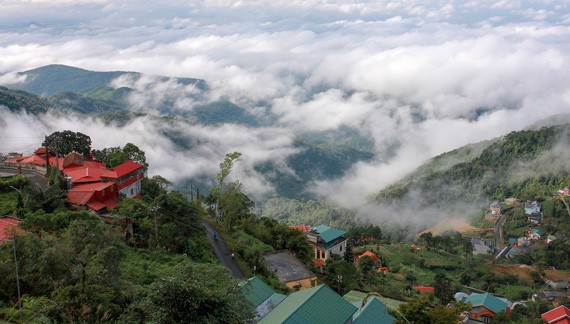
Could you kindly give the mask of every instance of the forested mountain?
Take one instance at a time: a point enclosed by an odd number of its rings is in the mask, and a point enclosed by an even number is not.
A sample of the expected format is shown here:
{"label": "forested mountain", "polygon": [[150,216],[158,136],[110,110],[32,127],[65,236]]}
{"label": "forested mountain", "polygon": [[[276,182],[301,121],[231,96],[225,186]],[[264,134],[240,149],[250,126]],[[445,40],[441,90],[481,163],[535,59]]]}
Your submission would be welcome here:
{"label": "forested mountain", "polygon": [[[274,122],[271,113],[252,115],[246,109],[226,100],[215,101],[211,102],[205,99],[208,87],[204,80],[185,78],[170,78],[158,76],[148,76],[132,72],[94,72],[62,65],[50,65],[19,73],[26,77],[26,82],[6,85],[10,88],[0,87],[0,106],[5,106],[12,111],[26,111],[33,114],[50,112],[67,114],[71,113],[86,117],[100,118],[107,124],[123,126],[136,118],[145,116],[154,119],[162,134],[180,150],[191,149],[195,141],[177,130],[179,126],[190,127],[194,125],[217,126],[224,124],[235,124],[252,128],[268,126]],[[277,194],[289,198],[315,198],[306,191],[307,186],[315,181],[340,177],[356,163],[360,161],[368,161],[374,158],[373,140],[363,136],[354,128],[342,127],[336,130],[316,132],[308,132],[296,134],[294,148],[298,149],[298,153],[288,156],[284,162],[294,173],[287,172],[273,161],[256,165],[255,169],[266,177],[273,185]],[[165,83],[181,92],[169,94],[167,90],[156,95],[161,98],[145,97],[145,91],[123,86],[113,87],[112,82],[118,78],[130,78],[135,83],[143,78],[150,78],[152,82]],[[178,185],[183,186],[188,183],[207,189],[209,184],[198,178],[196,179],[177,179]],[[189,100],[188,107],[182,105],[180,98]],[[146,100],[144,105],[138,103],[142,96]],[[191,86],[194,91],[186,91],[185,86]]]}
{"label": "forested mountain", "polygon": [[[568,185],[568,177],[570,173],[570,166],[563,162],[568,160],[570,148],[569,124],[546,127],[536,130],[516,131],[498,139],[473,145],[444,154],[433,159],[414,173],[374,195],[371,200],[378,203],[405,204],[411,200],[420,206],[442,207],[460,204],[486,204],[490,200],[499,200],[509,197],[516,197],[520,199],[534,199],[551,196],[559,189]],[[451,164],[462,160],[461,163]]]}
{"label": "forested mountain", "polygon": [[[126,72],[122,71],[104,72],[97,72],[64,65],[53,64],[18,73],[18,75],[25,78],[25,82],[7,85],[10,88],[17,89],[48,97],[67,91],[78,93],[86,93],[96,89],[109,87],[110,82],[120,77],[127,77],[137,81],[143,76],[137,72]],[[158,77],[165,81],[171,79],[175,82],[185,85],[195,85],[198,89],[203,90],[207,89],[207,85],[204,80],[188,78],[174,78]]]}

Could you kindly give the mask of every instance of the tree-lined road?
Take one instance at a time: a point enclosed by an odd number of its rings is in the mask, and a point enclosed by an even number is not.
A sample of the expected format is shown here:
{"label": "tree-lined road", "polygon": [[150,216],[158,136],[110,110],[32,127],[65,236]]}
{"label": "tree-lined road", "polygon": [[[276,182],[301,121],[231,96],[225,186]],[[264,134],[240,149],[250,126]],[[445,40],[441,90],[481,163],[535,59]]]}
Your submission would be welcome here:
{"label": "tree-lined road", "polygon": [[[235,259],[231,257],[230,251],[224,239],[217,231],[214,226],[206,221],[202,220],[202,225],[205,227],[208,239],[212,245],[214,253],[221,264],[230,270],[233,276],[241,279],[246,277],[243,272],[239,267]],[[214,238],[216,233],[217,240]]]}

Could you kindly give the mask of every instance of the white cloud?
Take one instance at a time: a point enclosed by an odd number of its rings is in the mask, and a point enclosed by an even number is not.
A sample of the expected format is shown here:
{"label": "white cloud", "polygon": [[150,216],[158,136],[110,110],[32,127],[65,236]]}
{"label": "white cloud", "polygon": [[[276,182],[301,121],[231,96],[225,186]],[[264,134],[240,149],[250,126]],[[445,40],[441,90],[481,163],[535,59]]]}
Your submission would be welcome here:
{"label": "white cloud", "polygon": [[[174,123],[166,129],[150,118],[140,118],[123,128],[107,128],[95,121],[85,123],[77,119],[53,117],[41,129],[74,128],[90,134],[98,146],[122,145],[129,140],[147,151],[153,172],[167,177],[212,175],[226,152],[241,151],[244,157],[234,175],[240,177],[246,188],[259,196],[273,189],[253,167],[266,162],[282,163],[294,151],[293,137],[300,132],[329,130],[349,125],[372,137],[378,157],[370,163],[359,163],[342,179],[316,184],[315,191],[338,200],[351,196],[351,202],[385,186],[432,156],[471,142],[491,138],[512,130],[520,129],[544,117],[568,111],[570,85],[569,7],[567,2],[474,0],[425,2],[420,0],[402,1],[353,0],[337,1],[235,1],[225,0],[148,2],[122,1],[60,1],[52,7],[45,1],[3,1],[0,19],[0,83],[13,82],[16,72],[52,63],[61,63],[98,71],[121,70],[142,72],[147,74],[206,79],[210,87],[207,100],[228,99],[260,117],[269,109],[277,119],[272,127],[256,129],[232,125],[208,127]],[[158,102],[165,98],[173,101],[177,112],[190,111],[196,103],[195,89],[146,76],[137,80],[116,80],[114,86],[126,85],[139,91],[130,97],[133,110],[153,112]],[[178,150],[163,133],[175,133],[193,146],[186,151]],[[35,127],[30,116],[21,118],[20,129]],[[386,150],[397,145],[399,149],[391,160],[384,155]],[[0,131],[13,131],[10,126],[1,126]]]}

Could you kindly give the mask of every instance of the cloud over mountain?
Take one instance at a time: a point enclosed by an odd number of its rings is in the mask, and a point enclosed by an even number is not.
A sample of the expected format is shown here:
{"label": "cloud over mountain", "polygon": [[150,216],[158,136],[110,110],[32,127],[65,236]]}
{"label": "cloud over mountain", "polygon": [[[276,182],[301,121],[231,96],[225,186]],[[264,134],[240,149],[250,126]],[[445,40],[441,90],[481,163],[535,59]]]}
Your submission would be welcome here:
{"label": "cloud over mountain", "polygon": [[[492,138],[513,130],[521,129],[544,117],[568,111],[570,100],[570,45],[570,3],[566,1],[437,1],[427,5],[425,1],[234,1],[226,0],[147,2],[100,0],[88,1],[10,1],[4,1],[0,20],[0,82],[13,81],[16,72],[54,63],[65,64],[98,71],[125,70],[157,75],[206,79],[210,87],[207,100],[228,100],[244,108],[253,115],[276,118],[272,126],[255,129],[239,126],[195,127],[171,125],[183,138],[196,144],[187,152],[182,152],[162,141],[162,132],[150,118],[137,118],[135,123],[111,131],[123,135],[111,138],[101,124],[57,117],[50,120],[48,129],[63,127],[82,129],[105,147],[131,141],[148,151],[150,163],[157,172],[171,177],[214,172],[224,153],[236,150],[243,153],[244,160],[236,174],[257,194],[271,192],[272,188],[254,169],[255,165],[268,161],[281,162],[296,150],[293,144],[295,134],[350,126],[373,138],[377,156],[373,161],[357,163],[344,178],[314,184],[313,189],[324,196],[358,204],[368,194],[388,184],[433,156],[471,142]],[[152,113],[158,96],[174,96],[176,110],[184,111],[193,109],[192,89],[164,83],[151,78],[137,81],[117,80],[115,85],[126,84],[142,90],[143,95],[132,98],[132,110]],[[185,161],[184,165],[173,166],[174,161]],[[6,133],[9,128],[2,125],[0,132]]]}

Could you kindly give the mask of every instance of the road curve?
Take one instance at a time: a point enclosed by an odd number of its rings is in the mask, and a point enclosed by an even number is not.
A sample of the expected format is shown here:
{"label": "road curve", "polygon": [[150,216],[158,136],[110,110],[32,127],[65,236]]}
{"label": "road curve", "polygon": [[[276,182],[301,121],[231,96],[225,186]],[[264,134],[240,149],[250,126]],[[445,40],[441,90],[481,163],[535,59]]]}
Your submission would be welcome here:
{"label": "road curve", "polygon": [[[234,277],[241,279],[245,278],[243,271],[239,267],[236,261],[231,257],[229,249],[224,239],[217,231],[213,225],[202,219],[202,225],[206,228],[207,237],[211,244],[214,252],[217,258],[222,265],[229,269]],[[217,240],[213,237],[216,232],[217,234]]]}

